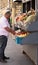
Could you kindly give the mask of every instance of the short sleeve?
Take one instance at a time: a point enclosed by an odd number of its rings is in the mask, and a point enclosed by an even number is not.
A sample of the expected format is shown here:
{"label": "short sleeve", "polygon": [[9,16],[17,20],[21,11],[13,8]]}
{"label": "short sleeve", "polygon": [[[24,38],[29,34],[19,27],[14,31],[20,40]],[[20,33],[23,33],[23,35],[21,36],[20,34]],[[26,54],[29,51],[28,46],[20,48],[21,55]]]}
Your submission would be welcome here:
{"label": "short sleeve", "polygon": [[11,26],[9,25],[8,21],[4,20],[5,21],[1,21],[1,26],[2,28],[9,27]]}

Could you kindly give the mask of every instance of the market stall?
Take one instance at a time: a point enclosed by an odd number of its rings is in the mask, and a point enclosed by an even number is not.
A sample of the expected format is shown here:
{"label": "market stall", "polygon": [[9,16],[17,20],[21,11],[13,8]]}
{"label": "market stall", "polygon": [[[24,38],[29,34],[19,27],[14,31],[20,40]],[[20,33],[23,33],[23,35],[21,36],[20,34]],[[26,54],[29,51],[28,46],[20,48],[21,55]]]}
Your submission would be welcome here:
{"label": "market stall", "polygon": [[[38,31],[38,23],[37,16],[38,18],[37,14],[34,9],[31,9],[31,10],[25,13],[23,13],[18,16],[17,16],[15,24],[15,30],[17,33],[16,39],[17,43],[24,45],[27,44],[32,44],[33,43],[34,44],[38,44],[38,38],[37,40],[38,35],[37,37]],[[23,41],[24,41],[24,42],[23,43]]]}
{"label": "market stall", "polygon": [[[20,7],[22,8],[20,8],[17,7],[18,5],[16,2],[17,6],[14,8],[18,9],[16,11],[14,22],[15,20],[14,28],[17,33],[17,34],[15,38],[16,41],[14,41],[18,44],[22,45],[23,47],[24,54],[25,52],[33,61],[36,65],[38,65],[38,9],[37,4],[38,6],[38,0],[23,0],[21,4],[22,4],[23,7],[22,7],[19,5]],[[19,14],[19,12],[20,12],[20,13]]]}
{"label": "market stall", "polygon": [[[33,60],[36,65],[38,65],[38,13],[37,11],[36,16],[33,16],[35,17],[31,20],[29,21],[31,22],[27,23],[26,24],[25,26],[24,24],[21,26],[18,26],[19,29],[21,29],[22,32],[17,35],[16,39],[16,43],[22,45],[23,46],[23,50],[25,54],[26,54]],[[16,32],[20,32],[20,30],[16,31]],[[27,22],[29,20],[25,21]],[[18,24],[19,24],[19,23],[18,22]],[[20,27],[21,28],[19,28],[19,27]],[[24,27],[23,26],[24,25]]]}

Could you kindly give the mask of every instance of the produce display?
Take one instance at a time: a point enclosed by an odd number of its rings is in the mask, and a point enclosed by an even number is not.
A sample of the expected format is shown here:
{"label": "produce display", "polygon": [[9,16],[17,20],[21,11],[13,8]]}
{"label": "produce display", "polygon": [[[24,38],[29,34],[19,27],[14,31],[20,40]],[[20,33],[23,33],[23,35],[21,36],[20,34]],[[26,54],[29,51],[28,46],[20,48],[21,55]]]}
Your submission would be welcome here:
{"label": "produce display", "polygon": [[17,34],[17,37],[24,37],[30,34],[27,32],[28,33],[21,32]]}
{"label": "produce display", "polygon": [[33,22],[35,19],[36,14],[34,10],[32,10],[28,12],[27,14],[27,18],[24,22],[26,23],[29,22]]}
{"label": "produce display", "polygon": [[24,37],[30,34],[29,33],[28,31],[26,32],[22,31],[24,28],[25,30],[26,25],[30,23],[33,23],[35,21],[36,13],[34,9],[31,10],[26,13],[23,13],[19,15],[16,19],[16,24],[15,24],[17,28],[21,30],[20,32],[18,30],[17,35],[19,37]]}

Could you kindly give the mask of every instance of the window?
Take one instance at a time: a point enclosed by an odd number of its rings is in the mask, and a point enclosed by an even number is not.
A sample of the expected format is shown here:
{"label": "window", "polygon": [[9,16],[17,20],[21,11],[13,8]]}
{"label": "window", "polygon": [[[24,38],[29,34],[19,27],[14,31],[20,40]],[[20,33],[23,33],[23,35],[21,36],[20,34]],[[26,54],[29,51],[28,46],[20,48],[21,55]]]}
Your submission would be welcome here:
{"label": "window", "polygon": [[23,13],[27,12],[26,11],[26,10],[29,11],[31,7],[32,8],[35,10],[35,0],[30,1],[25,3],[23,3]]}
{"label": "window", "polygon": [[35,11],[35,0],[32,0],[32,7]]}

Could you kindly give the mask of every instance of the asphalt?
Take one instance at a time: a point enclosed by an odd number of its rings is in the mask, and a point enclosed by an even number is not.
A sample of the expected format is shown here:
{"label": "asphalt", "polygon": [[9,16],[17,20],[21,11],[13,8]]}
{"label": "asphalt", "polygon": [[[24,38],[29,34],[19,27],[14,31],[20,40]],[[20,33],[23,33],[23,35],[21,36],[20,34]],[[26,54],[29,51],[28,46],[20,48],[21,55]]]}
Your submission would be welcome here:
{"label": "asphalt", "polygon": [[11,37],[10,35],[8,41],[7,46],[5,51],[5,55],[10,57],[10,59],[6,61],[8,62],[6,63],[1,63],[0,61],[0,65],[33,65],[33,64],[29,58],[21,52],[23,51],[23,50],[21,45],[16,44],[15,39],[14,41],[15,37],[11,35]]}

